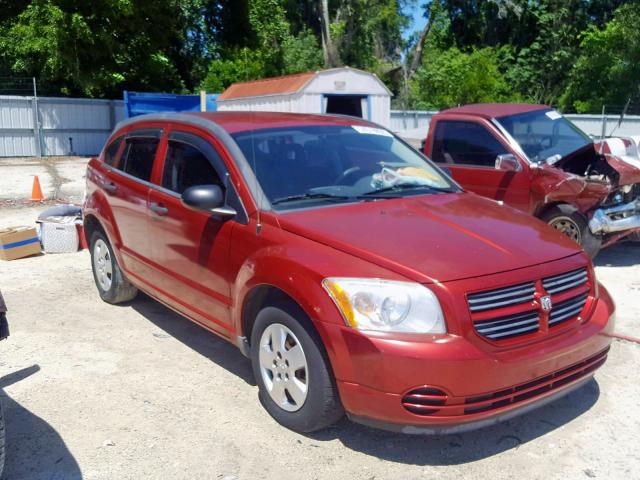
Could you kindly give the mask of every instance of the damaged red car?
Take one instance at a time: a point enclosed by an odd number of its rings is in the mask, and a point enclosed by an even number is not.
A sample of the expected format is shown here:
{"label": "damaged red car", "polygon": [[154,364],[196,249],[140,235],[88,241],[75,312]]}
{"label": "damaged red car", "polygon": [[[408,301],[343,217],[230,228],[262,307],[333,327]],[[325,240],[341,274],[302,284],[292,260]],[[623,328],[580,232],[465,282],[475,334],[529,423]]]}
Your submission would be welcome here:
{"label": "damaged red car", "polygon": [[[524,213],[461,189],[447,174],[387,130],[365,121],[349,117],[276,113],[222,112],[201,114],[162,114],[137,117],[119,124],[100,155],[88,163],[84,223],[97,291],[104,302],[131,302],[140,290],[237,346],[251,361],[262,405],[277,422],[296,431],[309,432],[330,426],[346,414],[355,421],[409,433],[461,431],[496,423],[542,405],[588,382],[607,357],[615,307],[607,291],[597,282],[589,256],[564,235]],[[233,402],[235,408],[246,408],[251,401]]]}
{"label": "damaged red car", "polygon": [[448,167],[454,178],[466,189],[507,204],[536,216],[567,235],[582,246],[593,258],[600,249],[640,231],[640,167],[595,145],[591,138],[552,108],[542,105],[516,104],[474,104],[442,111],[432,118],[424,149],[425,154],[440,165]]}

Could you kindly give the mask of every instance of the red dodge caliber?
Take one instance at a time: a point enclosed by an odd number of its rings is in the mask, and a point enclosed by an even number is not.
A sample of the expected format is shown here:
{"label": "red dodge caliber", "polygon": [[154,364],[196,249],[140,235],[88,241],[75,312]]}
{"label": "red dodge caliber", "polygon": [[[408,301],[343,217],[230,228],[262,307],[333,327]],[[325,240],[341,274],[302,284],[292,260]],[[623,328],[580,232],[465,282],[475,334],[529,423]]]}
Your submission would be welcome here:
{"label": "red dodge caliber", "polygon": [[306,433],[332,425],[345,414],[361,423],[410,433],[455,432],[495,423],[549,402],[588,381],[606,359],[613,327],[614,303],[595,277],[590,258],[562,234],[526,214],[462,190],[447,174],[385,129],[365,121],[346,117],[296,114],[223,112],[200,114],[162,114],[137,117],[119,124],[100,156],[89,161],[84,219],[96,285],[103,300],[112,303],[131,301],[139,289],[234,344],[251,359],[262,405],[283,426]]}

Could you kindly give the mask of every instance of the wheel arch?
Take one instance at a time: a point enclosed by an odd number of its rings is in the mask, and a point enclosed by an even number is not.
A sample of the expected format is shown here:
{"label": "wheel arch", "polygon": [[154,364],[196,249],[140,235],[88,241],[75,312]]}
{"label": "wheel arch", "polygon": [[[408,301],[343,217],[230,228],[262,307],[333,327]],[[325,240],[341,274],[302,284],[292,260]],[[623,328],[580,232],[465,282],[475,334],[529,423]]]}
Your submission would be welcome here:
{"label": "wheel arch", "polygon": [[310,326],[318,333],[309,314],[305,310],[300,303],[288,293],[280,288],[270,284],[263,283],[256,285],[248,292],[243,300],[240,319],[241,321],[241,335],[251,344],[251,334],[256,317],[259,311],[265,307],[280,303],[286,303],[298,310],[304,315],[309,322]]}
{"label": "wheel arch", "polygon": [[548,213],[553,209],[562,205],[566,205],[575,209],[579,213],[580,213],[579,209],[569,203],[560,201],[555,201],[541,205],[535,215],[537,218],[542,219]]}
{"label": "wheel arch", "polygon": [[108,237],[108,235],[105,230],[101,223],[96,216],[92,214],[84,215],[83,228],[86,241],[89,243],[94,232],[100,231]]}
{"label": "wheel arch", "polygon": [[[250,357],[251,339],[251,334],[258,312],[265,307],[286,304],[296,313],[295,318],[310,329],[310,334],[317,337],[331,369],[335,374],[336,366],[336,353],[321,322],[305,307],[305,303],[297,298],[295,294],[271,283],[264,282],[253,285],[248,291],[242,301],[239,322],[239,335],[236,342],[244,356]],[[328,296],[327,300],[332,303]]]}

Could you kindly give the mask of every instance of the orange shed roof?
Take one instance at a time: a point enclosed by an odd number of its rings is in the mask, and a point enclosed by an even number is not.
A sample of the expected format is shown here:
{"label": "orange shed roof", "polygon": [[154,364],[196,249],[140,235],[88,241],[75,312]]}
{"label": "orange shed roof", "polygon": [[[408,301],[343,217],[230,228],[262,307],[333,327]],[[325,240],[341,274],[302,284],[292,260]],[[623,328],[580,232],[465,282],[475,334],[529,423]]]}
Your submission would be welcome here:
{"label": "orange shed roof", "polygon": [[317,75],[317,71],[297,74],[289,75],[233,84],[224,91],[216,100],[220,101],[251,97],[295,93],[302,89],[311,79]]}

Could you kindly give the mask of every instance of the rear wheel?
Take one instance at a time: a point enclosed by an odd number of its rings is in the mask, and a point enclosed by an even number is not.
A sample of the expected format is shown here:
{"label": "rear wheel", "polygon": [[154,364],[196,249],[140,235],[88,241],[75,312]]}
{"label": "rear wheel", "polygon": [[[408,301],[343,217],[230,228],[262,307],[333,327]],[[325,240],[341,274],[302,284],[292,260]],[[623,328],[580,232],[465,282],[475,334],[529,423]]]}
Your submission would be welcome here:
{"label": "rear wheel", "polygon": [[544,214],[541,219],[573,240],[580,245],[591,258],[595,257],[599,251],[601,246],[602,240],[591,233],[586,218],[574,207],[565,204],[561,204],[553,207]]}
{"label": "rear wheel", "polygon": [[330,426],[343,416],[343,411],[329,364],[318,336],[309,323],[308,319],[300,309],[287,303],[267,307],[258,312],[251,336],[251,358],[255,378],[259,388],[259,397],[263,406],[274,419],[284,426],[298,432],[313,432]]}
{"label": "rear wheel", "polygon": [[124,276],[119,266],[113,253],[113,250],[106,236],[100,231],[95,231],[91,237],[90,246],[93,273],[95,282],[101,298],[107,303],[116,304],[132,300],[137,295],[138,289],[129,282]]}

